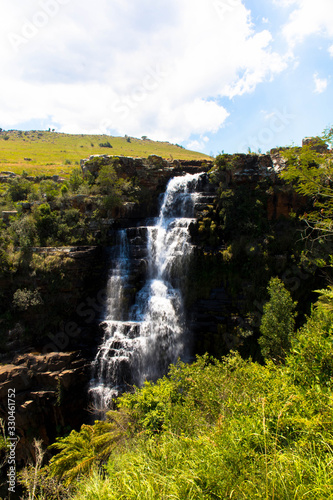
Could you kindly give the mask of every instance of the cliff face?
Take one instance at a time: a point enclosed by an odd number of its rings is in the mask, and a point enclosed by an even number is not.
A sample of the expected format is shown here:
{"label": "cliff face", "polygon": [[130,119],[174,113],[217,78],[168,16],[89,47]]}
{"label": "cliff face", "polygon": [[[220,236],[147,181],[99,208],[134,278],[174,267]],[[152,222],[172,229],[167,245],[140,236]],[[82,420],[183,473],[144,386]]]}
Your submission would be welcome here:
{"label": "cliff face", "polygon": [[160,189],[164,189],[167,182],[171,177],[182,175],[185,173],[195,173],[209,170],[213,166],[213,161],[202,161],[194,160],[190,161],[184,160],[177,160],[169,161],[155,155],[151,155],[147,158],[129,157],[109,155],[97,155],[81,161],[81,167],[84,174],[89,172],[96,177],[102,166],[112,164],[115,168],[118,176],[125,178],[137,178],[138,184],[153,190]]}
{"label": "cliff face", "polygon": [[219,183],[224,189],[233,188],[244,186],[250,190],[255,188],[260,183],[266,182],[267,195],[266,200],[267,216],[269,220],[276,219],[282,216],[288,218],[291,211],[297,212],[301,210],[305,207],[307,202],[306,198],[297,194],[291,187],[286,185],[277,175],[286,167],[286,162],[278,151],[272,150],[271,154],[264,155],[248,154],[223,155],[223,167],[219,169],[219,177],[213,181],[217,187]]}
{"label": "cliff face", "polygon": [[114,167],[118,177],[135,183],[140,189],[138,203],[125,203],[122,207],[118,207],[113,210],[112,217],[121,225],[126,226],[126,219],[130,220],[128,225],[132,225],[134,220],[141,220],[158,215],[158,207],[159,197],[165,190],[167,184],[170,179],[175,176],[180,176],[190,173],[207,172],[213,167],[213,161],[183,160],[177,160],[169,161],[155,155],[151,155],[147,158],[140,158],[106,155],[101,156],[97,155],[81,161],[81,167],[85,176],[88,172],[96,178],[99,171],[104,165],[110,165]]}
{"label": "cliff face", "polygon": [[[126,179],[136,179],[138,185],[142,187],[148,198],[139,203],[126,203],[121,207],[114,210],[113,218],[126,226],[126,220],[141,219],[157,215],[158,201],[159,195],[164,192],[167,183],[171,177],[183,175],[187,173],[209,172],[214,166],[214,161],[195,161],[177,160],[169,161],[157,156],[152,155],[147,158],[140,158],[105,155],[97,155],[81,161],[81,167],[84,174],[90,173],[96,177],[101,167],[105,165],[113,165],[119,177]],[[269,180],[273,187],[267,199],[267,215],[270,220],[283,216],[288,217],[291,210],[296,212],[305,206],[306,200],[284,184],[278,177],[278,173],[286,166],[286,162],[278,151],[273,150],[270,155],[242,154],[226,155],[226,167],[221,177],[225,187],[245,185],[250,187],[262,180]],[[214,181],[211,188],[214,190]],[[217,182],[215,189],[219,186]]]}
{"label": "cliff face", "polygon": [[49,445],[55,438],[74,427],[78,428],[87,417],[87,392],[90,373],[89,364],[78,352],[64,352],[60,353],[16,355],[10,364],[0,367],[0,411],[3,416],[7,414],[7,398],[13,388],[15,389],[15,416],[16,434],[19,438],[16,450],[16,458],[18,465],[22,465],[30,461],[33,455],[32,437],[37,436],[43,440],[44,445]]}
{"label": "cliff face", "polygon": [[[1,288],[7,291],[6,299],[8,302],[1,305],[11,308],[12,324],[6,336],[6,324],[0,324],[1,338],[0,351],[3,359],[7,359],[13,349],[17,352],[30,348],[37,350],[43,350],[49,343],[52,348],[52,339],[57,332],[62,331],[64,322],[70,318],[75,318],[76,310],[89,294],[95,295],[104,274],[105,259],[103,249],[98,247],[62,247],[58,248],[39,247],[30,250],[14,274],[8,273],[0,277]],[[22,303],[15,307],[11,302],[15,289],[23,291],[32,285],[38,290],[40,298],[39,304],[33,305]],[[73,340],[74,346],[79,343],[79,339]]]}

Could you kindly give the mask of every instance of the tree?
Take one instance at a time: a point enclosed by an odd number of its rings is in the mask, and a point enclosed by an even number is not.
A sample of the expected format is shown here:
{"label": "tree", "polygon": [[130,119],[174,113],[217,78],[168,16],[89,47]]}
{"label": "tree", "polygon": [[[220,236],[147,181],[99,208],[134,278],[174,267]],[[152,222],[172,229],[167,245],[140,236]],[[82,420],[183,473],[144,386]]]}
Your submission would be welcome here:
{"label": "tree", "polygon": [[122,189],[126,184],[126,183],[123,179],[119,179],[113,165],[108,164],[101,167],[96,182],[97,186],[98,184],[100,194],[105,195],[102,203],[105,209],[109,211],[114,207],[119,205],[121,203]]}
{"label": "tree", "polygon": [[290,353],[286,359],[286,364],[295,383],[307,388],[316,387],[316,392],[318,389],[331,391],[333,386],[333,362],[332,335],[333,305],[332,286],[325,290],[317,290],[321,295],[306,322],[296,333],[291,343]]}
{"label": "tree", "polygon": [[79,188],[84,182],[84,180],[81,169],[79,168],[74,168],[71,173],[70,177],[69,182],[70,187],[73,192],[77,192]]}
{"label": "tree", "polygon": [[117,189],[118,178],[115,170],[113,165],[108,164],[103,166],[102,166],[99,172],[96,182],[99,186],[99,190],[101,194],[109,195],[114,193]]}
{"label": "tree", "polygon": [[310,210],[305,213],[302,218],[306,222],[308,227],[313,231],[316,238],[326,237],[333,234],[333,158],[332,151],[327,149],[327,142],[332,144],[333,133],[333,129],[325,131],[323,136],[310,139],[307,143],[300,148],[296,147],[283,150],[282,156],[287,160],[287,166],[280,174],[283,179],[292,184],[295,190],[300,194],[309,198],[312,203]]}
{"label": "tree", "polygon": [[35,208],[33,212],[34,219],[36,220],[36,226],[41,245],[46,244],[48,238],[54,236],[57,230],[57,217],[55,213],[51,211],[50,205],[48,203],[44,203]]}
{"label": "tree", "polygon": [[275,277],[270,280],[267,288],[270,299],[263,307],[263,314],[260,326],[261,337],[259,339],[259,343],[263,357],[266,359],[271,359],[277,362],[283,362],[286,355],[290,350],[291,340],[294,331],[296,314],[294,311],[297,303],[293,301],[289,291],[285,287],[283,283],[279,278]]}
{"label": "tree", "polygon": [[10,226],[10,232],[13,236],[14,244],[21,247],[30,247],[38,243],[38,234],[37,229],[36,222],[32,215],[26,215],[28,216],[23,216],[18,219],[13,221]]}
{"label": "tree", "polygon": [[13,202],[22,201],[26,200],[29,194],[32,192],[33,188],[33,183],[29,181],[26,179],[21,179],[15,178],[17,179],[13,179],[9,185],[7,190],[7,194],[9,197]]}

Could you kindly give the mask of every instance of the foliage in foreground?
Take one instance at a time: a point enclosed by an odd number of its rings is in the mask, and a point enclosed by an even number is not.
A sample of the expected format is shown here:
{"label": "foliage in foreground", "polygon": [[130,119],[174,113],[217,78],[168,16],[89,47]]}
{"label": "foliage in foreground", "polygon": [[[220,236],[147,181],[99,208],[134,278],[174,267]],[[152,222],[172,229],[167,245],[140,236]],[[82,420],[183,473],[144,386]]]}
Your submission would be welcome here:
{"label": "foliage in foreground", "polygon": [[268,286],[268,291],[270,299],[263,307],[263,315],[261,319],[259,345],[260,345],[262,354],[265,359],[273,359],[278,362],[284,360],[286,354],[290,349],[290,344],[295,325],[295,314],[294,310],[297,304],[293,302],[290,292],[286,289],[282,281],[276,277],[272,277]]}
{"label": "foliage in foreground", "polygon": [[[219,361],[204,355],[191,365],[180,362],[171,368],[168,376],[118,398],[118,410],[109,413],[106,421],[83,427],[79,433],[73,432],[67,437],[58,440],[54,447],[61,451],[50,462],[50,475],[75,488],[74,500],[138,499],[256,499],[333,499],[333,426],[332,375],[333,371],[332,312],[318,305],[302,328],[295,334],[284,364],[277,364],[269,360],[265,366],[241,358],[236,352]],[[324,293],[318,303],[323,303]]]}

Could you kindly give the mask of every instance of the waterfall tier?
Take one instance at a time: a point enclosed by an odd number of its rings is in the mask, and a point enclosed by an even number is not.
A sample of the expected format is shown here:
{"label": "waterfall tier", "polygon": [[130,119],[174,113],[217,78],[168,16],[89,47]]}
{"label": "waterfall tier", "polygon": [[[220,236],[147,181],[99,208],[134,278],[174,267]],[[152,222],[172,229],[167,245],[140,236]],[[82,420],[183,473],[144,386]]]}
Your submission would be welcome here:
{"label": "waterfall tier", "polygon": [[[90,388],[93,405],[96,410],[102,412],[108,408],[112,398],[120,394],[130,385],[142,385],[145,380],[155,380],[166,373],[169,365],[186,355],[186,326],[181,289],[186,275],[186,270],[192,250],[188,228],[194,217],[196,204],[200,204],[198,188],[202,174],[187,175],[170,179],[162,201],[159,217],[148,226],[119,230],[117,237],[117,243],[111,257],[111,270],[108,283],[108,298],[105,319],[102,324],[104,336],[93,364],[93,376]],[[144,279],[140,290],[136,293],[135,302],[130,308],[126,302],[125,291],[130,282],[131,264],[133,260],[141,263],[144,270]]]}

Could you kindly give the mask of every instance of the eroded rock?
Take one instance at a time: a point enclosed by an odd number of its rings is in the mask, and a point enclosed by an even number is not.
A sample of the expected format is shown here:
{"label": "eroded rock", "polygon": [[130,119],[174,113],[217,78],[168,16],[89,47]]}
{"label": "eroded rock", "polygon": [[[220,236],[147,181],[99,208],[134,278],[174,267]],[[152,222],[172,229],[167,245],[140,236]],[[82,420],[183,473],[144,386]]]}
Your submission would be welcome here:
{"label": "eroded rock", "polygon": [[32,441],[33,437],[41,438],[46,446],[54,441],[55,437],[65,429],[78,428],[87,417],[87,387],[90,377],[90,363],[82,357],[79,351],[70,352],[41,354],[29,353],[15,356],[12,363],[0,367],[0,416],[6,423],[8,415],[7,406],[9,394],[15,389],[15,412],[16,434],[20,438],[16,450],[16,457],[18,464],[25,464],[32,457]]}

